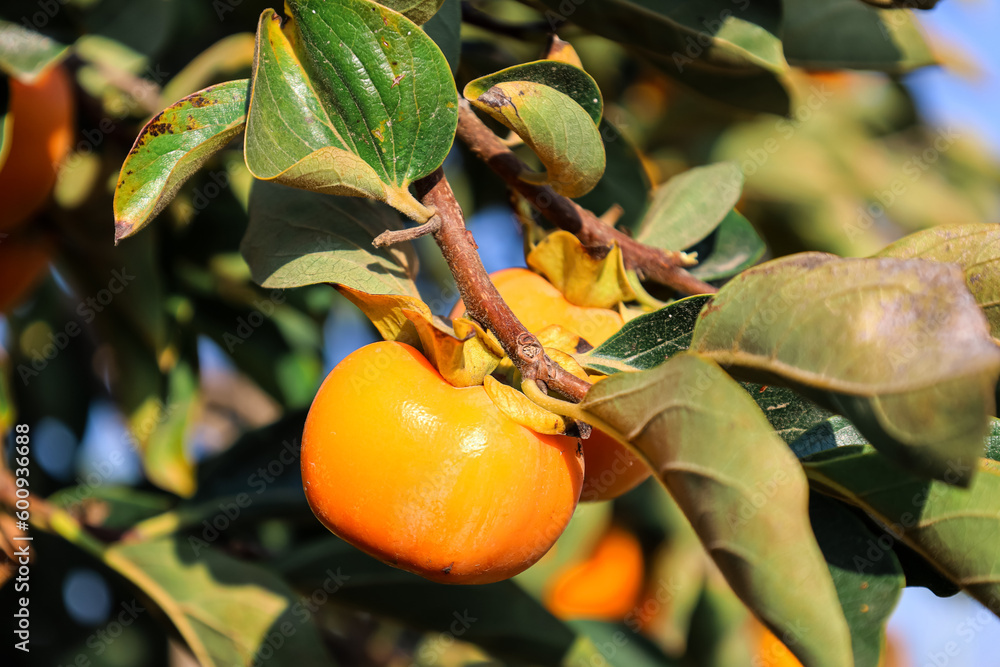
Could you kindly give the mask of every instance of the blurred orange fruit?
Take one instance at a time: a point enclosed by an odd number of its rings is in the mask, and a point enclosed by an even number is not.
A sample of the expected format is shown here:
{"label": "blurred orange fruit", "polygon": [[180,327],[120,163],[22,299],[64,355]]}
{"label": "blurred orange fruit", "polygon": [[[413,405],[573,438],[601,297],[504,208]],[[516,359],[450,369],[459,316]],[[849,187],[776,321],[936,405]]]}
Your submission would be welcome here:
{"label": "blurred orange fruit", "polygon": [[47,271],[53,248],[48,240],[40,237],[20,237],[16,235],[0,239],[0,313],[6,313],[19,304]]}
{"label": "blurred orange fruit", "polygon": [[518,424],[499,411],[482,386],[457,388],[449,384],[418,350],[398,342],[378,342],[355,351],[333,369],[320,388],[309,411],[303,437],[301,464],[305,494],[314,513],[327,528],[354,546],[387,563],[442,583],[487,583],[506,579],[528,568],[550,549],[572,516],[579,497],[584,465],[574,438],[538,434]]}
{"label": "blurred orange fruit", "polygon": [[583,562],[572,566],[557,574],[545,594],[545,604],[552,613],[561,618],[581,618],[620,622],[636,605],[641,594],[644,575],[644,562],[640,544],[633,534],[619,527],[613,527],[603,536],[592,554]]}
{"label": "blurred orange fruit", "polygon": [[8,232],[22,224],[44,205],[55,184],[59,166],[69,152],[75,133],[75,120],[72,81],[68,71],[62,65],[51,68],[32,83],[22,83],[14,78],[10,79],[10,107],[12,127],[9,152],[0,170],[0,232]]}

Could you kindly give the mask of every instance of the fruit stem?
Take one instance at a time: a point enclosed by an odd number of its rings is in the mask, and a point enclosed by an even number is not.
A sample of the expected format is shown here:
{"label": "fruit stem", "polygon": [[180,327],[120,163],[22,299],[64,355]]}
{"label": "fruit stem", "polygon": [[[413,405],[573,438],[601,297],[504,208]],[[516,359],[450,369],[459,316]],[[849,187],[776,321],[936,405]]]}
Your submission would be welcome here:
{"label": "fruit stem", "polygon": [[644,459],[652,467],[643,453],[631,444],[625,436],[607,422],[584,409],[578,404],[560,400],[545,394],[539,389],[535,383],[524,381],[521,387],[525,395],[539,406],[553,413],[569,419],[588,424],[613,438],[640,458]]}
{"label": "fruit stem", "polygon": [[523,378],[542,383],[547,388],[556,390],[574,401],[581,401],[591,386],[589,382],[573,375],[548,358],[538,340],[517,318],[502,298],[490,279],[478,253],[475,241],[465,226],[463,213],[441,168],[414,184],[422,204],[437,211],[431,221],[437,220],[437,228],[433,235],[455,279],[469,316],[494,333]]}
{"label": "fruit stem", "polygon": [[585,246],[606,247],[617,241],[623,252],[626,268],[635,270],[641,278],[657,282],[689,295],[715,293],[719,289],[696,278],[683,268],[690,260],[684,252],[663,250],[645,245],[600,220],[594,213],[581,207],[570,199],[556,193],[549,187],[528,182],[522,177],[532,172],[475,113],[467,101],[460,100],[457,137],[481,160],[503,179],[507,185],[530,201],[549,222],[576,235]]}

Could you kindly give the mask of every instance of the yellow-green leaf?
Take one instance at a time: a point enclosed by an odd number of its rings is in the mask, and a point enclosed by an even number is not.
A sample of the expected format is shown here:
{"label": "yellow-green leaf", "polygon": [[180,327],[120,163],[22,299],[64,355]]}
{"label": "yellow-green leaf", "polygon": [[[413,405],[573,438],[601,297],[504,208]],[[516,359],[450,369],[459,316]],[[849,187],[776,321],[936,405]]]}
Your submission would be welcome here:
{"label": "yellow-green leaf", "polygon": [[635,300],[636,296],[627,278],[621,249],[616,243],[604,252],[585,247],[576,236],[567,231],[557,230],[543,239],[527,256],[527,263],[533,270],[543,275],[564,294],[567,300],[576,305],[584,307],[613,308],[623,301]]}
{"label": "yellow-green leaf", "polygon": [[115,231],[116,241],[132,235],[147,225],[173,198],[183,183],[245,129],[248,80],[239,80],[212,86],[182,99],[155,116],[141,131],[123,165],[117,182],[114,199]]}
{"label": "yellow-green leaf", "polygon": [[517,423],[538,433],[556,435],[565,433],[567,428],[566,422],[564,418],[541,407],[525,396],[522,392],[487,375],[483,384],[487,394],[502,413]]}
{"label": "yellow-green leaf", "polygon": [[592,116],[570,96],[548,85],[529,81],[504,81],[496,84],[479,94],[476,82],[469,83],[464,92],[466,98],[475,106],[518,134],[535,153],[547,169],[546,175],[534,175],[522,174],[522,178],[550,185],[556,192],[568,197],[579,197],[590,191],[603,175],[605,164],[604,146]]}

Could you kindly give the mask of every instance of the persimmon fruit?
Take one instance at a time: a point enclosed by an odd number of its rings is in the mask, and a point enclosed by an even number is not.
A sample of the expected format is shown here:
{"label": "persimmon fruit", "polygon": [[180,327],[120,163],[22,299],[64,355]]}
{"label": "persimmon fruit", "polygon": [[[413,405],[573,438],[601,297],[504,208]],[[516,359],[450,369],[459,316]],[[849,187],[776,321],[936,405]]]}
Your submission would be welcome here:
{"label": "persimmon fruit", "polygon": [[[610,309],[583,307],[570,303],[559,290],[540,275],[523,268],[510,268],[490,274],[492,282],[515,315],[529,331],[538,331],[553,324],[559,325],[581,337],[592,345],[598,345],[621,329],[624,323],[620,314]],[[625,447],[606,434],[596,429],[590,437],[581,441],[586,467],[581,501],[600,501],[613,499],[636,487],[650,475],[649,468]],[[452,319],[466,312],[461,300],[451,314]]]}
{"label": "persimmon fruit", "polygon": [[[514,314],[529,331],[535,332],[553,324],[558,324],[578,335],[594,346],[599,345],[621,329],[624,323],[620,314],[610,309],[578,306],[569,302],[559,290],[540,275],[524,268],[508,268],[490,274],[491,280]],[[461,300],[452,312],[452,319],[461,316],[466,310]]]}
{"label": "persimmon fruit", "polygon": [[640,544],[633,534],[620,527],[613,527],[602,536],[592,554],[582,562],[571,566],[555,575],[544,596],[546,607],[556,616],[566,619],[588,619],[620,622],[636,605],[642,590],[644,575],[644,561]]}
{"label": "persimmon fruit", "polygon": [[47,238],[13,234],[8,237],[0,240],[0,313],[6,313],[19,304],[46,272],[53,252],[52,244]]}
{"label": "persimmon fruit", "polygon": [[55,185],[59,166],[69,152],[75,132],[75,120],[72,81],[65,67],[60,65],[50,68],[31,83],[24,83],[10,77],[10,98],[9,109],[12,121],[9,151],[0,171],[0,232],[9,232],[27,221],[46,201]]}
{"label": "persimmon fruit", "polygon": [[584,465],[575,438],[537,434],[501,414],[482,386],[459,388],[450,385],[418,350],[398,342],[377,342],[358,349],[335,367],[325,379],[308,413],[303,436],[301,466],[306,497],[316,517],[336,535],[382,561],[440,583],[482,584],[506,579],[526,569],[548,551],[570,520],[579,498]]}

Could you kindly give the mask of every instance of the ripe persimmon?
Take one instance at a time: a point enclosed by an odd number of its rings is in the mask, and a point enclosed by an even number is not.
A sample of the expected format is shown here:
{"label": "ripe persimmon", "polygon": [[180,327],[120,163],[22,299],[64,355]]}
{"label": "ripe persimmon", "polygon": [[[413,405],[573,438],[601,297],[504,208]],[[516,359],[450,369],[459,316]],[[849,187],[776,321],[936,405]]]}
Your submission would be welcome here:
{"label": "ripe persimmon", "polygon": [[[581,337],[592,345],[598,345],[622,328],[623,320],[620,314],[610,309],[579,307],[567,301],[561,292],[543,277],[527,269],[511,268],[489,274],[491,279],[504,300],[525,327],[534,332],[554,324],[559,325]],[[611,500],[636,487],[650,475],[649,469],[625,447],[603,432],[595,430],[589,438],[581,440],[586,467],[581,501]],[[451,318],[460,317],[466,311],[461,300],[451,312]]]}
{"label": "ripe persimmon", "polygon": [[9,152],[0,170],[0,232],[9,232],[23,223],[45,203],[56,182],[59,166],[69,152],[75,132],[75,122],[72,82],[68,71],[61,65],[49,69],[33,82],[23,83],[14,78],[10,78],[10,99],[9,108],[12,124]]}
{"label": "ripe persimmon", "polygon": [[586,560],[557,573],[544,596],[546,607],[555,615],[566,619],[581,618],[619,622],[635,607],[641,594],[644,577],[644,561],[640,544],[633,534],[619,527],[613,527],[603,535],[593,552]]}
{"label": "ripe persimmon", "polygon": [[47,270],[52,253],[51,242],[41,237],[12,235],[0,241],[0,313],[5,313],[19,304],[26,295]]}
{"label": "ripe persimmon", "polygon": [[450,385],[418,350],[398,342],[377,342],[357,350],[337,365],[325,379],[310,408],[303,436],[301,466],[306,497],[315,515],[327,528],[351,544],[389,564],[439,582],[475,584],[504,580],[524,570],[546,553],[565,528],[579,499],[584,463],[573,438],[540,434],[521,426],[499,411],[482,386],[459,388]]}
{"label": "ripe persimmon", "polygon": [[[620,314],[610,309],[583,307],[570,303],[557,288],[540,275],[524,268],[509,268],[490,274],[491,280],[515,315],[529,331],[538,331],[551,324],[559,324],[596,347],[623,327],[623,320]],[[451,318],[461,316],[465,311],[464,304],[460,301],[452,312]]]}

